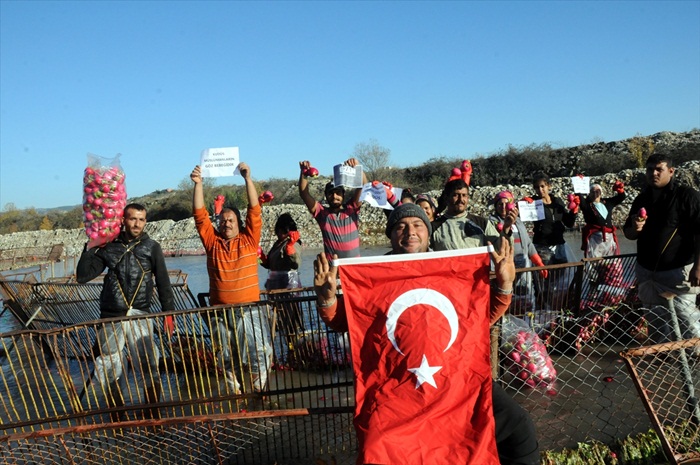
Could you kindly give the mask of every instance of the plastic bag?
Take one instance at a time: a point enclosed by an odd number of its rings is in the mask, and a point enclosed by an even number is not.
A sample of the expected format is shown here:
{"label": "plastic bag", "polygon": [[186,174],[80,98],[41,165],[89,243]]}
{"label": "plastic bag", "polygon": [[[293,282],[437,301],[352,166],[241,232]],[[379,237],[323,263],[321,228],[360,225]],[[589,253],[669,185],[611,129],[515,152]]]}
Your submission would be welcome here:
{"label": "plastic bag", "polygon": [[509,315],[504,315],[502,323],[502,340],[501,349],[505,354],[510,363],[509,370],[526,385],[532,387],[544,387],[548,389],[553,389],[553,385],[556,378],[556,372],[551,358],[548,354],[544,343],[533,329],[522,319]]}
{"label": "plastic bag", "polygon": [[123,213],[127,197],[125,182],[125,174],[119,162],[120,153],[110,159],[91,154],[87,154],[88,162],[84,171],[83,184],[83,217],[86,233],[89,239],[88,248],[104,245],[117,237],[120,231]]}

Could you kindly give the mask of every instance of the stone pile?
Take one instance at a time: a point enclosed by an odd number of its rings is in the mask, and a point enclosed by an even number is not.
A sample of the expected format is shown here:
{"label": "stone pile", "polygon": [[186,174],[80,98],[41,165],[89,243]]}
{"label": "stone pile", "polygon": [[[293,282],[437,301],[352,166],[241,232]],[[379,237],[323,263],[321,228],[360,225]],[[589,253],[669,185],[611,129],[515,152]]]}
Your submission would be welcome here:
{"label": "stone pile", "polygon": [[[64,255],[75,256],[81,253],[86,242],[84,229],[19,232],[0,236],[0,250],[64,244]],[[322,248],[320,229],[304,205],[289,204],[285,205],[264,205],[263,210],[263,230],[261,240],[261,246],[266,252],[275,240],[274,225],[278,216],[285,212],[290,213],[297,223],[304,247],[315,248]],[[167,255],[203,254],[203,250],[195,228],[193,218],[177,222],[166,220],[147,223],[146,230],[151,237],[160,242]],[[612,196],[611,187],[616,180],[624,181],[627,197],[621,206],[616,208],[613,214],[615,225],[623,225],[632,201],[645,185],[644,170],[638,169],[606,174],[591,178],[592,182],[601,184],[605,196]],[[364,206],[360,214],[360,229],[362,244],[366,246],[388,244],[385,234],[386,216],[382,209]],[[492,212],[491,202],[496,193],[504,189],[511,190],[516,198],[533,195],[533,191],[530,185],[500,185],[475,188],[471,194],[470,213],[482,216]],[[700,189],[700,161],[690,161],[676,168],[679,182]],[[552,194],[564,199],[568,193],[572,192],[571,182],[568,177],[552,179]],[[434,191],[429,193],[437,198],[440,192]],[[579,213],[578,221],[582,224],[583,218]]]}

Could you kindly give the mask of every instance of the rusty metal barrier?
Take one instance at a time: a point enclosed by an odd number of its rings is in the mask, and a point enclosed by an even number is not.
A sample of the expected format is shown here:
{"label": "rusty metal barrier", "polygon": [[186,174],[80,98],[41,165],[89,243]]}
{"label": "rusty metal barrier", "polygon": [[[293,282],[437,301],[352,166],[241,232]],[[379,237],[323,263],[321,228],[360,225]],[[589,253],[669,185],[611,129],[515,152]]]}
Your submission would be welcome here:
{"label": "rusty metal barrier", "polygon": [[[272,463],[276,460],[297,457],[319,457],[331,450],[354,450],[352,377],[346,336],[325,331],[308,298],[299,299],[303,322],[294,338],[276,335],[276,310],[269,300],[238,307],[220,307],[174,312],[178,330],[169,338],[158,323],[163,314],[108,319],[44,331],[22,331],[0,335],[2,374],[0,381],[0,451],[6,463],[123,463],[129,457],[150,458],[161,463],[225,463],[234,457],[237,463]],[[132,368],[116,375],[114,366],[96,370],[101,363],[96,354],[108,354],[108,339],[94,336],[121,332],[127,341],[132,333],[138,341],[115,354],[115,364]],[[260,344],[259,336],[266,338],[263,351],[275,347],[261,362],[269,376],[264,386],[258,386],[253,368]],[[227,364],[223,355],[225,346],[215,329],[221,324],[230,331],[231,363]],[[154,330],[152,341],[159,354],[158,363],[150,363],[154,352],[141,336],[150,325]],[[264,335],[247,329],[248,324],[267,330]],[[228,373],[233,372],[241,387],[232,386]]]}
{"label": "rusty metal barrier", "polygon": [[670,342],[626,351],[622,353],[638,392],[652,421],[653,426],[659,437],[666,456],[673,464],[696,463],[700,460],[700,406],[698,399],[700,388],[700,338],[677,342]]}
{"label": "rusty metal barrier", "polygon": [[13,248],[0,250],[0,271],[22,269],[30,266],[45,265],[57,262],[63,254],[64,248],[64,243],[45,246],[38,246],[19,248]]}
{"label": "rusty metal barrier", "polygon": [[[352,421],[354,396],[347,335],[329,331],[317,316],[312,288],[262,293],[263,301],[243,307],[212,307],[175,312],[177,331],[170,340],[162,333],[161,314],[103,321],[41,331],[19,332],[0,336],[5,353],[0,390],[0,450],[12,458],[16,447],[45,464],[81,458],[73,463],[121,463],[117,453],[136,454],[163,463],[187,463],[255,463],[300,464],[323,460],[354,464],[356,444]],[[550,282],[533,282],[540,277],[537,269],[518,272],[536,274],[529,287],[522,283],[510,311],[524,333],[542,344],[521,349],[522,354],[543,357],[557,371],[554,377],[535,383],[535,372],[524,378],[513,358],[512,331],[504,321],[491,336],[501,334],[491,341],[502,350],[494,361],[497,380],[533,416],[542,450],[561,450],[593,439],[609,444],[628,435],[647,431],[652,425],[619,352],[643,346],[647,341],[644,312],[636,298],[633,255],[548,267]],[[162,393],[157,403],[149,402],[144,383],[137,385],[131,374],[121,390],[125,405],[109,405],[111,390],[90,380],[95,361],[92,351],[99,328],[129,321],[152,320],[161,357],[156,374],[146,373],[161,380]],[[268,384],[258,393],[250,369],[253,353],[238,358],[240,395],[230,388],[212,330],[218,321],[235,322],[237,312],[265,315],[272,350]],[[245,334],[233,330],[234,348],[245,340]],[[115,448],[102,455],[101,448]],[[565,292],[560,285],[569,279]]]}
{"label": "rusty metal barrier", "polygon": [[[79,284],[74,281],[74,276],[69,276],[60,280],[51,280],[44,282],[38,282],[34,279],[24,280],[0,279],[0,294],[6,307],[26,329],[51,329],[99,319],[100,314],[99,299],[102,288],[102,276],[88,283]],[[175,269],[168,271],[173,291],[175,310],[197,308],[197,302],[187,285],[187,275],[180,270]],[[151,301],[152,312],[157,312],[161,310],[156,288]]]}

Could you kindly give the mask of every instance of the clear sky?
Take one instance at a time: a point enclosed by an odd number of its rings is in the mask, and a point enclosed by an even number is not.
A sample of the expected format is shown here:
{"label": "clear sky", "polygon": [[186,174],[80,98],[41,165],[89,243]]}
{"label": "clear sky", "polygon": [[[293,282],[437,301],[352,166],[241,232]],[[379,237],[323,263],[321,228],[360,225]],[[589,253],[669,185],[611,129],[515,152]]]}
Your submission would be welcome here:
{"label": "clear sky", "polygon": [[[298,161],[308,159],[324,174],[332,175],[332,166],[350,157],[356,144],[374,139],[391,150],[392,166],[415,166],[437,156],[468,158],[488,155],[506,147],[545,143],[559,147],[622,139],[664,131],[684,132],[700,127],[700,1],[514,1],[389,2],[77,1],[0,1],[0,209],[13,202],[17,208],[76,205],[82,202],[82,176],[88,152],[108,157],[121,153],[129,198],[176,186],[190,174],[204,148],[238,146],[255,179],[298,177]],[[241,184],[241,177],[224,177],[219,182]]]}

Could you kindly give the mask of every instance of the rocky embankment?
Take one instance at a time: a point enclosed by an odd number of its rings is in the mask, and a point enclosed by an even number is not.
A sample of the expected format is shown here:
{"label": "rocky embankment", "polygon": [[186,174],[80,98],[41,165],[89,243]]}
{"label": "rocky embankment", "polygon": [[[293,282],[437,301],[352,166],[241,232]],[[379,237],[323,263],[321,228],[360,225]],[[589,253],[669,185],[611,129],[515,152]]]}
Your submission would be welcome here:
{"label": "rocky embankment", "polygon": [[[36,247],[49,247],[56,244],[63,244],[65,257],[79,255],[86,241],[86,237],[82,229],[68,230],[38,231],[12,233],[0,236],[0,250]],[[166,254],[175,255],[202,254],[203,250],[193,222],[191,218],[177,222],[167,220],[148,223],[146,229],[149,235],[160,242]],[[320,230],[304,205],[267,205],[263,207],[263,231],[260,245],[267,250],[275,239],[273,229],[277,217],[286,211],[295,218],[305,247],[320,248],[322,244]],[[627,215],[632,201],[645,185],[644,169],[629,170],[593,177],[591,181],[602,185],[605,196],[612,196],[611,187],[616,180],[624,181],[627,197],[621,206],[617,207],[613,213],[615,224],[622,225]],[[474,188],[471,196],[469,209],[472,214],[485,215],[491,211],[491,201],[496,193],[504,189],[510,189],[518,199],[533,194],[531,185],[499,185]],[[363,245],[379,245],[388,243],[384,233],[386,218],[383,210],[366,206],[361,209],[360,220],[361,238]],[[700,161],[691,161],[677,167],[676,174],[679,181],[696,189],[700,189]],[[564,198],[572,191],[570,178],[554,178],[552,182],[554,195]],[[434,191],[429,193],[437,198],[440,192]],[[579,222],[583,221],[583,217],[579,214]]]}

